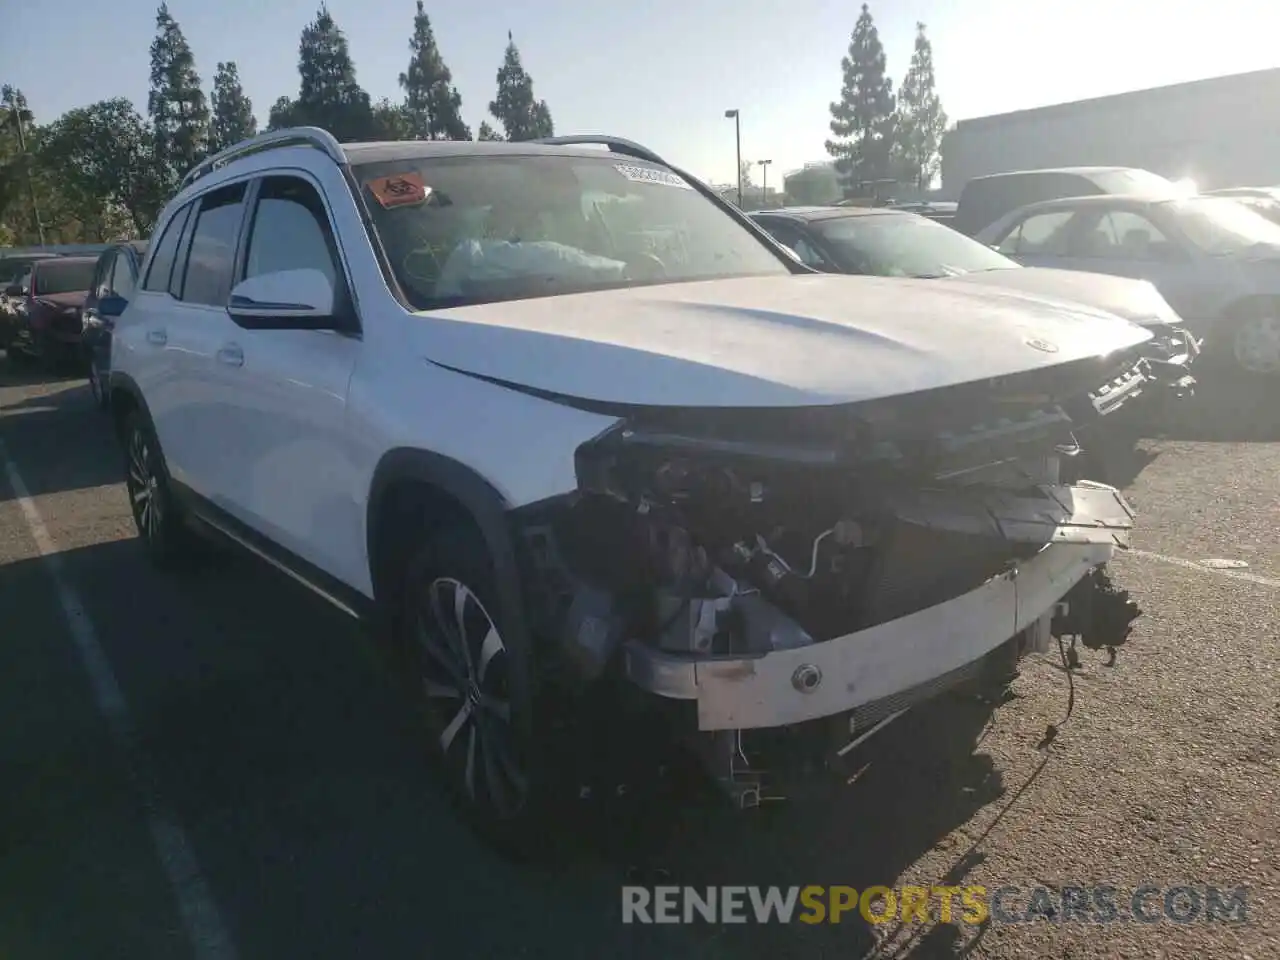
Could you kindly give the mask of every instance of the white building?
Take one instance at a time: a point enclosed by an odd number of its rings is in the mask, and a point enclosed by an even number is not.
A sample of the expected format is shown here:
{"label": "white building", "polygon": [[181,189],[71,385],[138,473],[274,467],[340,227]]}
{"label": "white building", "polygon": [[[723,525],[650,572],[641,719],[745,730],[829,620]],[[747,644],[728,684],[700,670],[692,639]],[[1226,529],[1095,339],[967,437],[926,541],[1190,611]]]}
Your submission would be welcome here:
{"label": "white building", "polygon": [[1175,180],[1189,178],[1201,188],[1280,185],[1280,69],[1271,69],[962,121],[945,137],[942,147],[943,194],[955,200],[964,184],[972,177],[1015,170],[1072,166],[1127,166],[1147,169]]}

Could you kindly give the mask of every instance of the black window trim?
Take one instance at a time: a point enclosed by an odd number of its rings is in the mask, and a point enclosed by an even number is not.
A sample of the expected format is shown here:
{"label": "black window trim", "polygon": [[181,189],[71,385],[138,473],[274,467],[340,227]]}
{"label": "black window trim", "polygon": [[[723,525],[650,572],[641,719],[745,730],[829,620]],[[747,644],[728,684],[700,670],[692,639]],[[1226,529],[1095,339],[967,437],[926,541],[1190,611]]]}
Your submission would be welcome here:
{"label": "black window trim", "polygon": [[[171,283],[173,270],[181,243],[183,233],[190,214],[191,204],[189,202],[182,205],[165,223],[164,227],[156,233],[157,239],[149,251],[145,274],[140,284],[143,292],[160,293],[167,293]],[[155,269],[155,260],[170,232],[176,225],[178,230],[178,241],[174,249],[174,256],[169,265],[169,275],[165,280],[164,288],[151,289],[151,275]]]}

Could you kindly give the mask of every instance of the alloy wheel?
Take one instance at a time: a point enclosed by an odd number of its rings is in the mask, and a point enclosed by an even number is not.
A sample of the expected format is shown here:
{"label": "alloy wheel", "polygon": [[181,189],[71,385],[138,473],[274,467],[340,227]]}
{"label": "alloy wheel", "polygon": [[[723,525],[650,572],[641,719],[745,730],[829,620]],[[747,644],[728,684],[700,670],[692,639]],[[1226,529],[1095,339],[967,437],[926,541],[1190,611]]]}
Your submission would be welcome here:
{"label": "alloy wheel", "polygon": [[1258,316],[1244,321],[1237,327],[1233,340],[1233,351],[1237,364],[1249,373],[1270,374],[1280,372],[1280,317],[1270,316]]}
{"label": "alloy wheel", "polygon": [[127,485],[133,513],[140,533],[149,541],[157,541],[164,517],[164,510],[158,473],[154,468],[154,460],[148,438],[142,429],[134,429],[129,443]]}
{"label": "alloy wheel", "polygon": [[495,622],[474,592],[458,579],[440,577],[431,582],[417,608],[415,635],[421,652],[422,689],[433,717],[438,718],[438,749],[469,803],[489,808],[500,820],[519,814],[528,798],[528,781],[522,769],[512,718],[512,698],[508,680],[509,656]]}

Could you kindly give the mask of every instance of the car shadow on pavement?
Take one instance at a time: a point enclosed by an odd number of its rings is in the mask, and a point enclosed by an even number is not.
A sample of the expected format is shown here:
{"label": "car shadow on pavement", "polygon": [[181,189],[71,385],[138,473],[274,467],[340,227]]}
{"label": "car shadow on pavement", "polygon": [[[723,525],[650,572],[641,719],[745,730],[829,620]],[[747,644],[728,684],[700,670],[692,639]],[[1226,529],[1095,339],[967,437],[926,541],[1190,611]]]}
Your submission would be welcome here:
{"label": "car shadow on pavement", "polygon": [[[623,925],[621,885],[851,886],[894,885],[905,869],[932,848],[955,852],[953,875],[932,882],[962,883],[965,872],[981,861],[961,830],[980,809],[1003,798],[1006,787],[980,744],[996,704],[989,698],[950,696],[919,707],[858,748],[855,782],[823,796],[738,812],[710,799],[707,788],[679,776],[634,790],[627,800],[566,809],[564,827],[573,855],[553,869],[511,865],[482,847],[453,816],[426,771],[416,725],[370,644],[350,621],[253,558],[222,556],[192,576],[159,575],[146,564],[136,540],[125,540],[59,553],[63,577],[74,586],[118,678],[163,797],[191,833],[196,854],[247,955],[403,956],[430,946],[432,955],[550,957],[860,957],[875,944],[871,925],[853,911],[834,924]],[[892,956],[950,956],[955,942],[975,931],[913,929]],[[22,561],[5,568],[5,576],[37,562]],[[21,613],[9,612],[10,624],[21,629]]]}
{"label": "car shadow on pavement", "polygon": [[1169,403],[1157,421],[1144,423],[1143,436],[1153,439],[1210,442],[1280,442],[1280,378],[1250,375],[1217,366],[1196,370],[1197,385],[1195,395],[1184,400]]}
{"label": "car shadow on pavement", "polygon": [[[37,496],[85,489],[123,482],[124,463],[109,415],[95,408],[88,388],[82,383],[72,383],[46,394],[0,405],[0,417],[5,442],[12,452],[21,451],[24,481],[31,496]],[[0,483],[0,502],[10,498],[13,492]]]}
{"label": "car shadow on pavement", "polygon": [[29,386],[83,379],[83,374],[64,365],[62,369],[52,371],[43,367],[37,360],[21,357],[13,357],[0,349],[0,388]]}

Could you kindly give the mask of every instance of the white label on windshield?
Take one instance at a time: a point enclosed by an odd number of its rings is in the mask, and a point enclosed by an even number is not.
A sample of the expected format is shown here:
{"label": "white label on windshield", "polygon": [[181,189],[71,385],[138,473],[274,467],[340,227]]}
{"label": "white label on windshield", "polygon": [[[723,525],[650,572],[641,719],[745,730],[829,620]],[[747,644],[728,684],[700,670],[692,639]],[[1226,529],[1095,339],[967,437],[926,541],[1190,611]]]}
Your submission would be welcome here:
{"label": "white label on windshield", "polygon": [[672,172],[646,167],[628,164],[616,164],[615,169],[627,179],[631,181],[678,187],[685,189],[694,189],[680,177]]}

